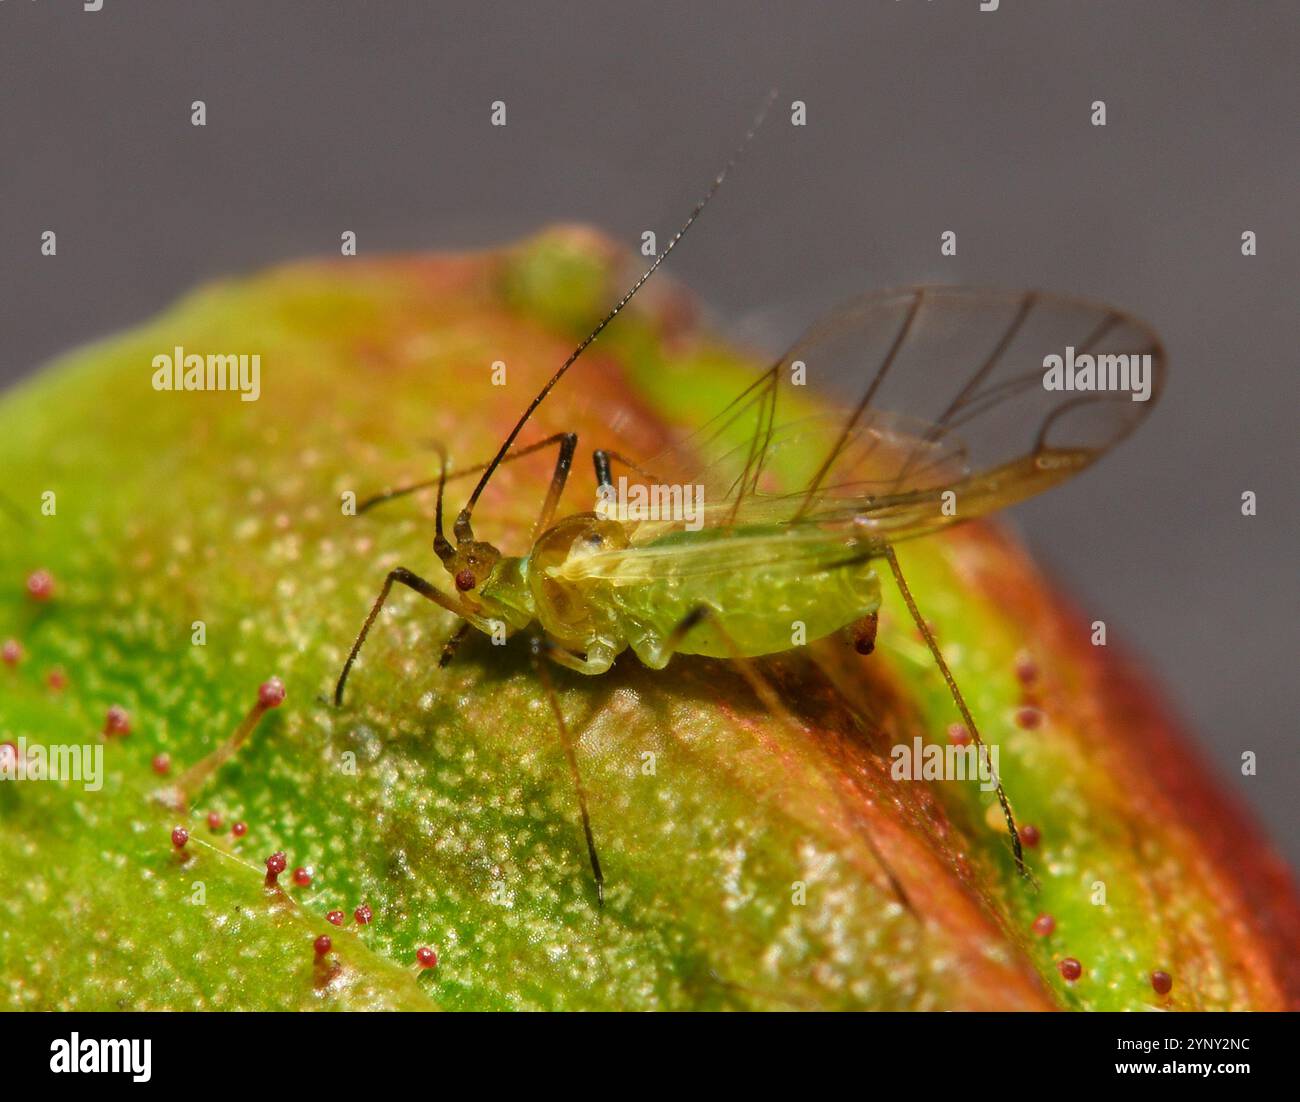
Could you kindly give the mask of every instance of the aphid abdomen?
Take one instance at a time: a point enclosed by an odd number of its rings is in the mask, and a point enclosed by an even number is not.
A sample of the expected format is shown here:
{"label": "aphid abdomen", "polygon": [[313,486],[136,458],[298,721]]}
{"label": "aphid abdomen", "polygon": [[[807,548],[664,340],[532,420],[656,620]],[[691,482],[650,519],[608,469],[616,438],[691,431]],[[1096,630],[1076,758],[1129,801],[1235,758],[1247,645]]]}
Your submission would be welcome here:
{"label": "aphid abdomen", "polygon": [[611,596],[617,610],[622,633],[643,663],[652,668],[663,668],[671,657],[663,643],[686,616],[705,604],[717,614],[717,624],[706,619],[692,629],[676,649],[683,653],[725,658],[779,653],[829,635],[878,609],[880,602],[879,580],[868,561],[822,571],[809,570],[806,563],[767,566],[751,571],[687,577],[668,576],[641,585],[612,587]]}

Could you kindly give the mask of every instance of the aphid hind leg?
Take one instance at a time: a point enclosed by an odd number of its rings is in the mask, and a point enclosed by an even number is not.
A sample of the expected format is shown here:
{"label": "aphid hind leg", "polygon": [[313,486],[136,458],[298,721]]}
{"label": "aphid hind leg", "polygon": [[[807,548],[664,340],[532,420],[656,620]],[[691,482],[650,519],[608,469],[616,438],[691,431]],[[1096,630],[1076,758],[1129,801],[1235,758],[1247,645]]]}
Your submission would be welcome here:
{"label": "aphid hind leg", "polygon": [[444,594],[429,582],[403,567],[398,567],[389,572],[380,591],[355,640],[337,681],[333,697],[334,707],[340,707],[347,678],[372,626],[386,601],[394,583],[406,586],[431,601],[472,623],[480,619],[474,612],[455,599]]}
{"label": "aphid hind leg", "polygon": [[981,758],[986,762],[996,785],[996,792],[1011,838],[1013,851],[1018,873],[1032,880],[1024,862],[1021,838],[1007,797],[1001,782],[993,768],[992,762],[973,717],[947,664],[929,626],[921,614],[903,575],[892,547],[886,545],[884,553],[908,610],[925,641],[946,683]]}
{"label": "aphid hind leg", "polygon": [[549,672],[542,659],[543,655],[552,660],[567,665],[562,659],[565,653],[551,641],[541,637],[534,637],[531,652],[533,665],[551,705],[578,800],[583,831],[597,893],[598,905],[604,907],[604,879],[591,826],[586,793],[581,776],[571,735]]}

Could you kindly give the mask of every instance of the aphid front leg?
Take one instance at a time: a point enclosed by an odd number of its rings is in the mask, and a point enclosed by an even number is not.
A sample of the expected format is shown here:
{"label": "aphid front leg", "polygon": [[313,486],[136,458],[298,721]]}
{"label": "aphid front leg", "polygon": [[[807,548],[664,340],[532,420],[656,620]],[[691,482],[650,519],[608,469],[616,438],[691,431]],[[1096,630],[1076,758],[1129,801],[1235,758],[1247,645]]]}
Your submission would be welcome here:
{"label": "aphid front leg", "polygon": [[597,893],[598,904],[603,907],[604,897],[604,880],[591,827],[586,794],[579,770],[573,742],[546,664],[541,660],[543,653],[552,660],[563,663],[564,652],[549,640],[536,636],[532,642],[532,661],[552,708],[578,799],[583,830]]}
{"label": "aphid front leg", "polygon": [[379,594],[361,628],[338,678],[333,698],[334,707],[341,707],[346,680],[374,622],[378,616],[395,582],[404,585],[422,596],[468,621],[473,622],[480,619],[475,612],[456,599],[444,594],[429,582],[403,567],[398,567],[389,572]]}

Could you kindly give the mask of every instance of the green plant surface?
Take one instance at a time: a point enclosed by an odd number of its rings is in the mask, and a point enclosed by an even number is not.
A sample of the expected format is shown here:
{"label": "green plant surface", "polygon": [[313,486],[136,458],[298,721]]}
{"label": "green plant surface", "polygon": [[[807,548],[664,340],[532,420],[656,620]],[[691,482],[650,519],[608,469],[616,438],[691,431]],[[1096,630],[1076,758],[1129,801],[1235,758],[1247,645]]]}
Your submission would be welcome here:
{"label": "green plant surface", "polygon": [[[388,569],[401,564],[451,589],[430,549],[432,501],[422,494],[356,517],[345,502],[434,472],[434,439],[461,465],[487,459],[530,397],[626,280],[627,258],[588,230],[559,229],[494,253],[302,263],[202,288],[143,326],[67,356],[0,401],[0,469],[11,508],[0,515],[0,639],[14,639],[22,657],[0,669],[0,741],[103,746],[103,789],[66,781],[0,783],[0,1006],[10,1009],[590,1009],[749,1008],[1268,1009],[1296,1005],[1297,898],[1280,862],[1203,770],[1130,658],[1090,643],[1088,629],[1002,530],[979,524],[899,548],[901,563],[1000,762],[1017,815],[1042,835],[1028,855],[1037,886],[1020,878],[976,784],[894,780],[889,748],[916,738],[944,744],[954,707],[887,575],[878,653],[864,659],[831,641],[759,664],[788,703],[793,723],[769,712],[730,663],[682,657],[652,673],[627,654],[606,677],[552,674],[577,744],[609,890],[597,908],[562,746],[522,638],[500,648],[475,635],[445,670],[437,662],[453,617],[407,591],[394,592],[337,711],[321,704]],[[759,361],[697,329],[684,294],[660,281],[610,329],[540,410],[525,439],[576,429],[582,444],[564,508],[591,509],[590,447],[652,455],[676,424],[706,418],[754,376]],[[503,468],[474,515],[479,535],[521,554],[548,483],[553,452]],[[261,355],[261,397],[154,391],[152,357],[175,349]],[[179,813],[156,798],[169,782],[151,763],[167,754],[173,779],[226,739],[274,674],[289,696]],[[268,854],[312,869],[311,886],[264,884]],[[129,735],[104,737],[105,713],[116,704],[130,715]],[[54,577],[52,598],[34,602],[24,583],[38,569]],[[1172,993],[1157,996],[1148,977],[1157,968],[1174,976]],[[1067,984],[1057,966],[1067,955],[1083,963],[1082,978]],[[436,947],[437,968],[417,967],[419,946]],[[1031,930],[1042,913],[1056,920],[1050,937]],[[334,944],[321,962],[311,946],[322,933]],[[363,901],[374,910],[369,926],[351,920]],[[181,824],[191,837],[179,852],[169,836]]]}

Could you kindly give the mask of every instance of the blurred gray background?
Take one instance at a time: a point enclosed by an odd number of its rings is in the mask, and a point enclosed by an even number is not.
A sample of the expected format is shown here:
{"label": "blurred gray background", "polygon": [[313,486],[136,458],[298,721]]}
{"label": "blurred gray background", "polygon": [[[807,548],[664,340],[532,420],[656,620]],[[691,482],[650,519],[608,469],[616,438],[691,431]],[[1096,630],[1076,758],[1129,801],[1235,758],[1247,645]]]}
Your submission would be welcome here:
{"label": "blurred gray background", "polygon": [[[201,280],[311,253],[337,254],[340,231],[356,229],[362,252],[477,246],[512,239],[553,220],[590,221],[635,247],[644,228],[666,237],[725,158],[769,86],[808,104],[808,127],[794,130],[783,107],[669,267],[735,336],[777,349],[820,312],[861,289],[928,280],[1047,288],[1098,297],[1146,317],[1165,337],[1172,363],[1168,392],[1148,425],[1096,469],[1013,514],[1032,546],[1089,613],[1147,659],[1229,783],[1254,806],[1293,861],[1300,861],[1300,755],[1296,753],[1297,346],[1300,15],[1295,3],[1005,1],[986,14],[975,0],[854,0],[842,3],[480,4],[105,0],[101,12],[83,12],[81,0],[0,0],[0,384],[23,377],[52,355],[150,316]],[[1243,489],[1258,493],[1259,516],[1243,519],[1238,502]],[[58,231],[58,258],[39,256],[40,231]],[[1239,776],[1241,750],[1259,753],[1258,777]],[[509,126],[488,126],[489,104],[507,101]],[[957,230],[958,256],[940,258],[939,234]],[[190,126],[192,100],[207,101],[208,127]],[[1089,125],[1095,99],[1107,102],[1108,126]],[[1245,229],[1258,233],[1258,256],[1240,255]]]}

